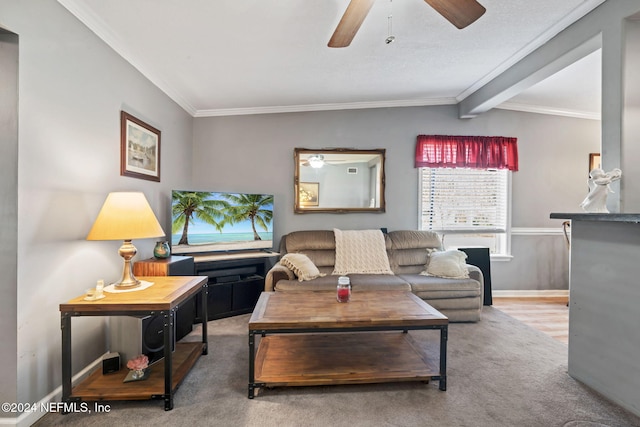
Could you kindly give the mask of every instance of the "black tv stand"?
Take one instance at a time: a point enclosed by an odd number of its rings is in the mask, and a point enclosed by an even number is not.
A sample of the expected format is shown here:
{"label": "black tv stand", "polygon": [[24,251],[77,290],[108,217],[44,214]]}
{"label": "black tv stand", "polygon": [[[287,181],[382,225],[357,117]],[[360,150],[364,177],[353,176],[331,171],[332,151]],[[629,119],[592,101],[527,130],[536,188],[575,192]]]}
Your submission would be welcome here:
{"label": "black tv stand", "polygon": [[[260,294],[264,289],[264,280],[266,273],[274,264],[279,253],[258,251],[244,251],[240,252],[217,253],[195,256],[195,275],[202,276],[208,276],[207,321],[252,312]],[[195,322],[199,323],[203,322],[202,315],[199,309],[200,305],[198,300],[197,305]]]}

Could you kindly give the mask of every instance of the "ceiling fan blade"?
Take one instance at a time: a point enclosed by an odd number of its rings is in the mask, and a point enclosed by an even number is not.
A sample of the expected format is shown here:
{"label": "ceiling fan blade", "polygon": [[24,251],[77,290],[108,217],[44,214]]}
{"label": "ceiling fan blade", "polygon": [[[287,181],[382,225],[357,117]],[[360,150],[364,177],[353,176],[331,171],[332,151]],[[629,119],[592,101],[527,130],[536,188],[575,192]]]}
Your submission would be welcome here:
{"label": "ceiling fan blade", "polygon": [[354,37],[370,10],[375,0],[351,0],[337,27],[328,43],[328,46],[336,48],[349,46]]}
{"label": "ceiling fan blade", "polygon": [[486,10],[482,5],[475,0],[424,0],[446,19],[459,29],[464,28],[474,22],[484,14]]}

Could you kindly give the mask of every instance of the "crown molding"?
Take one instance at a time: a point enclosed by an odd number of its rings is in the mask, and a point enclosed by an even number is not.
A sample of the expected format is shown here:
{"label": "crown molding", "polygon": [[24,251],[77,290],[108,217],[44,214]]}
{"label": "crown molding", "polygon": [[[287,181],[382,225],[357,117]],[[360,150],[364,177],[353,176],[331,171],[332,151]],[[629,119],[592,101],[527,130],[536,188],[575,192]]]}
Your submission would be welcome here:
{"label": "crown molding", "polygon": [[193,117],[207,117],[224,116],[243,115],[266,114],[298,112],[327,111],[361,109],[386,108],[423,106],[452,105],[456,104],[455,98],[432,98],[428,99],[400,100],[341,103],[315,104],[300,105],[238,108],[221,109],[197,110]]}
{"label": "crown molding", "polygon": [[505,102],[493,108],[500,109],[509,110],[533,113],[553,115],[600,121],[602,115],[598,112],[593,112],[564,109],[535,105],[507,102]]}
{"label": "crown molding", "polygon": [[149,80],[172,99],[193,117],[204,117],[282,113],[295,112],[340,110],[423,106],[446,105],[455,105],[457,102],[455,98],[415,99],[405,100],[379,101],[321,104],[236,108],[197,110],[179,91],[175,89],[150,67],[134,55],[128,48],[126,44],[109,29],[108,25],[88,8],[78,0],[56,0],[109,46],[145,76]]}
{"label": "crown molding", "polygon": [[569,26],[589,13],[607,0],[586,0],[536,38],[529,43],[522,49],[517,52],[494,69],[458,95],[455,99],[459,102],[463,100],[496,78],[518,62],[542,46]]}
{"label": "crown molding", "polygon": [[128,49],[127,44],[112,32],[107,24],[80,1],[76,0],[57,0],[58,2],[93,32],[103,41],[136,69],[188,113],[193,116],[197,111],[191,104],[179,91],[174,88],[150,67],[138,58]]}
{"label": "crown molding", "polygon": [[[426,106],[455,105],[483,86],[552,38],[569,25],[578,20],[605,1],[606,0],[587,0],[533,41],[499,66],[457,96],[449,98],[417,99],[382,101],[336,103],[236,108],[229,108],[198,110],[176,89],[150,67],[132,53],[128,48],[126,43],[110,30],[108,25],[79,0],[56,0],[66,9],[156,86],[193,117],[207,117],[321,111]],[[601,116],[586,112],[579,112],[518,104],[504,103],[498,108],[545,114],[550,114],[598,120]]]}

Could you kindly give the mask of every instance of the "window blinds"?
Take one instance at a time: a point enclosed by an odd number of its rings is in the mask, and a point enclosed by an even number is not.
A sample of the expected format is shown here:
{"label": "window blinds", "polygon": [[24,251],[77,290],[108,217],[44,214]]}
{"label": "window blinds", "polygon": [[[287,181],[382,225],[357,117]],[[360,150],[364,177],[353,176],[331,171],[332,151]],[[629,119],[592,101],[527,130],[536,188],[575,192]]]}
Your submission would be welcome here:
{"label": "window blinds", "polygon": [[482,233],[486,232],[497,233],[506,233],[507,225],[508,170],[489,170],[458,168],[421,168],[421,230],[431,230],[445,233]]}

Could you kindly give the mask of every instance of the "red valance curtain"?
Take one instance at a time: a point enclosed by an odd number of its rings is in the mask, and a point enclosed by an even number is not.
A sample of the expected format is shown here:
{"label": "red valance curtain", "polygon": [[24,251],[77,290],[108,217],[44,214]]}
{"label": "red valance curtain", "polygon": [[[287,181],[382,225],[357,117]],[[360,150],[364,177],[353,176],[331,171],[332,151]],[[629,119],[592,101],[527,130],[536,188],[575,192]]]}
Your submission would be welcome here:
{"label": "red valance curtain", "polygon": [[444,168],[500,169],[507,169],[513,171],[518,171],[517,138],[509,137],[465,136],[430,135],[418,135],[417,140],[415,162],[415,167]]}

